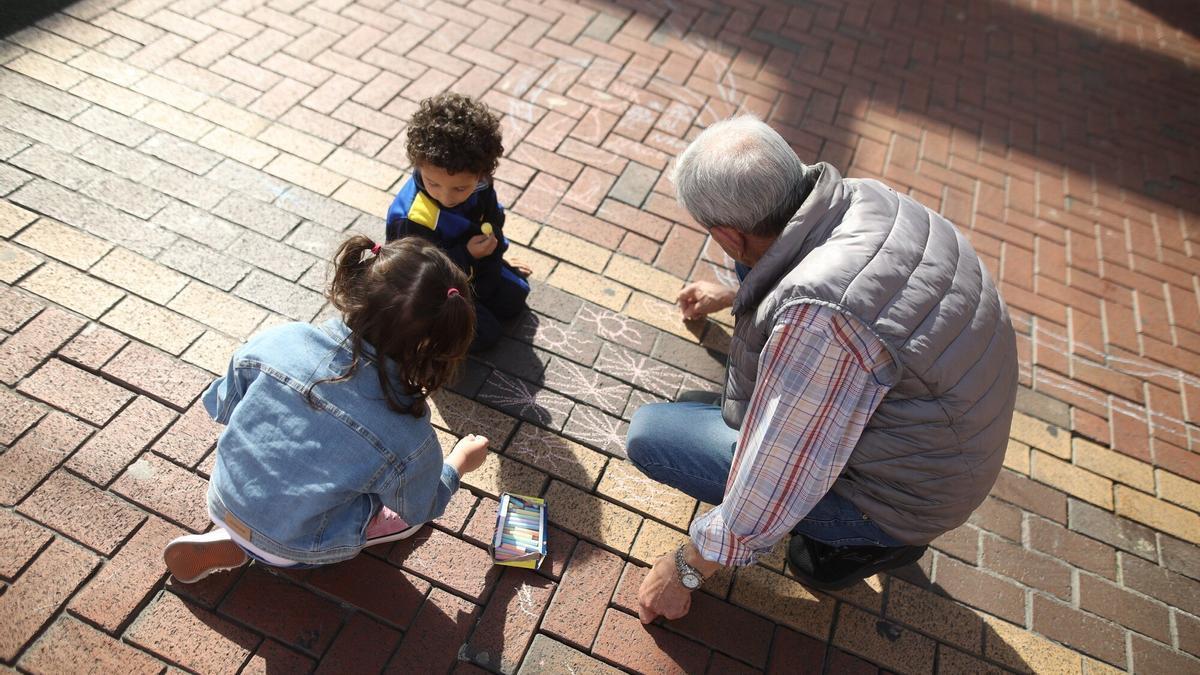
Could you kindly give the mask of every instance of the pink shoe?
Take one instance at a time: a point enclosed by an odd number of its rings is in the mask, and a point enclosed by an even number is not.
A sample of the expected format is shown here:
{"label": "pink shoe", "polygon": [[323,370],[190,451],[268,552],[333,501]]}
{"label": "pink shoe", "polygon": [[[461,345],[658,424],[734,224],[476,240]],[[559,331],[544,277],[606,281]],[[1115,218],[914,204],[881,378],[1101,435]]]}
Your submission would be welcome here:
{"label": "pink shoe", "polygon": [[178,537],[169,543],[164,550],[164,561],[171,573],[180,583],[194,583],[216,572],[234,569],[248,563],[248,556],[230,537],[224,529],[218,527],[207,533]]}
{"label": "pink shoe", "polygon": [[368,525],[366,532],[366,541],[364,545],[368,546],[401,540],[410,537],[418,531],[424,523],[410,526],[397,514],[385,506],[375,515]]}

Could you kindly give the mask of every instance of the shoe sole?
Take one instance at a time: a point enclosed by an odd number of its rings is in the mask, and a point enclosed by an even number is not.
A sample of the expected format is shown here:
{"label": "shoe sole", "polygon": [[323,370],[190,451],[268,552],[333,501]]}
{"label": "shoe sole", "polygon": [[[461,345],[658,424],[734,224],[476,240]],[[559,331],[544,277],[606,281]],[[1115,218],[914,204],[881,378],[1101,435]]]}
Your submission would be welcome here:
{"label": "shoe sole", "polygon": [[788,567],[796,578],[804,585],[818,590],[831,591],[836,591],[845,589],[880,572],[898,568],[918,561],[926,553],[927,547],[921,547],[895,559],[878,562],[855,571],[849,576],[834,580],[823,581],[814,578],[802,571],[788,557]]}
{"label": "shoe sole", "polygon": [[394,534],[371,539],[367,539],[364,545],[367,547],[406,539],[417,533],[425,523],[419,525],[413,526]]}
{"label": "shoe sole", "polygon": [[206,542],[177,541],[168,545],[164,551],[164,560],[172,575],[181,583],[195,583],[215,573],[238,568],[248,562],[248,557],[243,550],[230,540]]}

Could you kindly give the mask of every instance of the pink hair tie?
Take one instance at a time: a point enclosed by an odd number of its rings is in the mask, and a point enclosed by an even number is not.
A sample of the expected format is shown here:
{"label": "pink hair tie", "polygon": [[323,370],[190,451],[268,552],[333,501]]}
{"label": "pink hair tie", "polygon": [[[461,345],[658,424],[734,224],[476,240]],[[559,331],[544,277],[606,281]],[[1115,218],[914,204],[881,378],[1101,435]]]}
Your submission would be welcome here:
{"label": "pink hair tie", "polygon": [[376,243],[372,245],[371,252],[374,255],[378,255],[381,249],[381,245]]}
{"label": "pink hair tie", "polygon": [[447,298],[460,295],[459,289],[455,287],[450,287],[447,292]]}

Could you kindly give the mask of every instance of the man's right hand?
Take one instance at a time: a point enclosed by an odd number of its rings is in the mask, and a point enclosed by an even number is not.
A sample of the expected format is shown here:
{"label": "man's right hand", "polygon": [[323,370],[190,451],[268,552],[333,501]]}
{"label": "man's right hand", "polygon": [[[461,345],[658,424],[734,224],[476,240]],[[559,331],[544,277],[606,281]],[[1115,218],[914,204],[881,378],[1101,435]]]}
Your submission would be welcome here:
{"label": "man's right hand", "polygon": [[446,460],[461,476],[477,469],[485,462],[489,440],[482,435],[469,434],[458,441]]}
{"label": "man's right hand", "polygon": [[709,314],[731,307],[737,290],[713,282],[701,281],[691,283],[685,286],[676,297],[685,320],[701,319]]}
{"label": "man's right hand", "polygon": [[467,249],[469,254],[476,259],[481,259],[491,254],[498,247],[498,238],[494,235],[480,234],[469,239],[467,243]]}

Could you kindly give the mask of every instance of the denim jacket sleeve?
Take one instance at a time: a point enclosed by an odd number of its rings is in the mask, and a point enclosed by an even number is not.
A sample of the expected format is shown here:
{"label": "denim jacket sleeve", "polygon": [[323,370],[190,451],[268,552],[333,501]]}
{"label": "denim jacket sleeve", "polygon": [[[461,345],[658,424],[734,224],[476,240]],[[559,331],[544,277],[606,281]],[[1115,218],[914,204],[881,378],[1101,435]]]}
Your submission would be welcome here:
{"label": "denim jacket sleeve", "polygon": [[389,480],[382,487],[379,496],[384,505],[396,512],[410,524],[414,524],[431,521],[441,516],[460,484],[460,477],[455,469],[441,460],[440,446],[431,432],[428,442],[432,444],[431,451],[421,452],[419,458],[405,467],[398,480]]}
{"label": "denim jacket sleeve", "polygon": [[201,398],[209,415],[217,422],[221,424],[227,424],[234,409],[244,394],[251,378],[247,377],[245,370],[237,367],[239,354],[235,354],[230,362],[226,375],[214,380]]}

